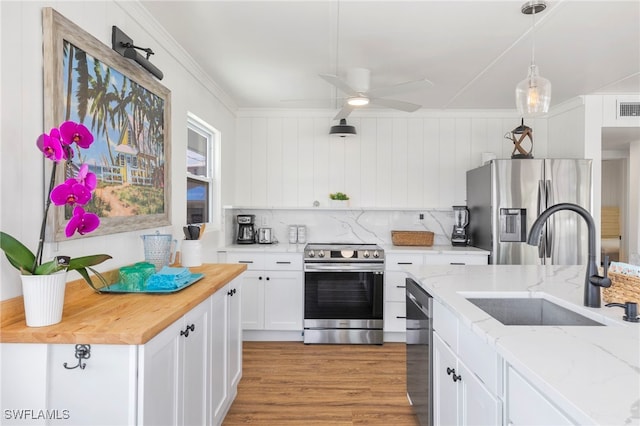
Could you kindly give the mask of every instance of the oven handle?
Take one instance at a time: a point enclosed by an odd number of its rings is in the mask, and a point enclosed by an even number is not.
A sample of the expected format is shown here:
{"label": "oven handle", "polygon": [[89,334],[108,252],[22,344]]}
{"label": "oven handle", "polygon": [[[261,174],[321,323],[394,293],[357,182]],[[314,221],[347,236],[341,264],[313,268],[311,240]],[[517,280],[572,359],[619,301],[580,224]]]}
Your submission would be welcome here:
{"label": "oven handle", "polygon": [[333,272],[364,272],[383,273],[385,267],[376,265],[342,264],[335,264],[331,265],[323,264],[304,264],[304,272],[320,272],[324,271]]}

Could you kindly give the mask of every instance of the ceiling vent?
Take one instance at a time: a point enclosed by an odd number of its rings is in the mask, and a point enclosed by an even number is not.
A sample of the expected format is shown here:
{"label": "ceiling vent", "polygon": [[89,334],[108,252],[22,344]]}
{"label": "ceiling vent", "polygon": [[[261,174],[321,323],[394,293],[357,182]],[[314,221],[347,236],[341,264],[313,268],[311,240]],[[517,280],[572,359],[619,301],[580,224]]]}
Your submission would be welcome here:
{"label": "ceiling vent", "polygon": [[632,118],[640,117],[640,102],[618,102],[617,118],[621,118],[634,117]]}

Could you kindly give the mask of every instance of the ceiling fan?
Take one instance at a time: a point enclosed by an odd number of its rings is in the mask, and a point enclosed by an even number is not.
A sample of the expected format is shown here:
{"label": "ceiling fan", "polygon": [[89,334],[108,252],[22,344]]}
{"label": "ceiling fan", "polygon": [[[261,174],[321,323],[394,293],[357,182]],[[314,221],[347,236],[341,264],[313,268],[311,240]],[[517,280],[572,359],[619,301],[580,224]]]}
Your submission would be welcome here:
{"label": "ceiling fan", "polygon": [[334,119],[337,120],[345,119],[354,109],[371,104],[377,105],[408,112],[413,112],[420,108],[421,105],[393,99],[387,99],[385,96],[394,95],[424,88],[432,84],[429,80],[425,79],[410,81],[391,86],[370,89],[370,70],[363,68],[353,68],[348,71],[346,81],[334,75],[324,74],[320,74],[320,77],[337,88],[347,96],[346,101]]}

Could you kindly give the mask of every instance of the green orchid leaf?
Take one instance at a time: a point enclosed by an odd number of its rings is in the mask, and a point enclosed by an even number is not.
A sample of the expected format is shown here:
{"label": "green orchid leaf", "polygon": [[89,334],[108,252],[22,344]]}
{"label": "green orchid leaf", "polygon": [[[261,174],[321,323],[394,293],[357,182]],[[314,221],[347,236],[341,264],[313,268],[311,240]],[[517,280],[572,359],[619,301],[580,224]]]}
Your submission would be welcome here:
{"label": "green orchid leaf", "polygon": [[75,269],[85,280],[94,291],[99,292],[99,291],[94,285],[88,273],[86,268],[82,267]]}
{"label": "green orchid leaf", "polygon": [[69,270],[78,270],[90,266],[94,266],[112,258],[112,256],[104,254],[99,254],[97,255],[92,255],[74,258],[70,259],[69,264],[67,268]]}
{"label": "green orchid leaf", "polygon": [[35,256],[29,249],[16,239],[8,234],[0,231],[0,247],[4,252],[11,265],[22,272],[25,272],[31,274],[34,272],[32,268],[34,264]]}
{"label": "green orchid leaf", "polygon": [[64,266],[59,266],[57,259],[44,263],[36,267],[35,272],[34,270],[34,275],[49,275],[64,269]]}

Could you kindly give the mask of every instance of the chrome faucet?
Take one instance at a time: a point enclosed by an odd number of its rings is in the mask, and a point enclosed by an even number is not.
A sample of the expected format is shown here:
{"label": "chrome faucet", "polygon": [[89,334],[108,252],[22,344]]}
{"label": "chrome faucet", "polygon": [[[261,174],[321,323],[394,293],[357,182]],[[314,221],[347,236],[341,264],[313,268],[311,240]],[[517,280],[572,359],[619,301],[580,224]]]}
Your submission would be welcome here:
{"label": "chrome faucet", "polygon": [[597,308],[601,308],[601,302],[600,287],[610,287],[611,281],[607,276],[607,264],[605,264],[604,271],[604,276],[599,276],[596,261],[596,232],[594,220],[587,210],[577,205],[569,203],[562,203],[551,206],[540,215],[533,224],[528,237],[527,243],[534,246],[539,244],[542,229],[546,221],[553,213],[563,210],[569,210],[577,213],[585,219],[588,229],[588,262],[585,280],[584,295],[584,306]]}

